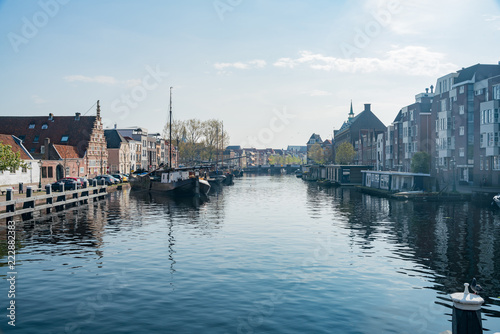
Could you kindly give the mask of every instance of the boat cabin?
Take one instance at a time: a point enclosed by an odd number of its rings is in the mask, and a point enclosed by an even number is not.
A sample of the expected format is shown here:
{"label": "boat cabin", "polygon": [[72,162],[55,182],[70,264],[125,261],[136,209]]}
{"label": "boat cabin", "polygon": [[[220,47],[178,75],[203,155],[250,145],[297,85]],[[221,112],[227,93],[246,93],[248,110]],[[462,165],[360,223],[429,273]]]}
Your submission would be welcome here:
{"label": "boat cabin", "polygon": [[363,186],[372,188],[385,190],[393,192],[410,191],[431,191],[432,189],[431,174],[384,171],[363,171]]}

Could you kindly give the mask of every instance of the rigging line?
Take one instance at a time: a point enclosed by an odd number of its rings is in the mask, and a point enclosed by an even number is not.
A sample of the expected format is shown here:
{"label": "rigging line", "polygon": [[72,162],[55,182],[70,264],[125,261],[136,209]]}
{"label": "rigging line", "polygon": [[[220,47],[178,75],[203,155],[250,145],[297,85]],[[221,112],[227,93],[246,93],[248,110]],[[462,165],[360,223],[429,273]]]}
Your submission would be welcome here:
{"label": "rigging line", "polygon": [[98,103],[96,102],[82,115],[84,116]]}

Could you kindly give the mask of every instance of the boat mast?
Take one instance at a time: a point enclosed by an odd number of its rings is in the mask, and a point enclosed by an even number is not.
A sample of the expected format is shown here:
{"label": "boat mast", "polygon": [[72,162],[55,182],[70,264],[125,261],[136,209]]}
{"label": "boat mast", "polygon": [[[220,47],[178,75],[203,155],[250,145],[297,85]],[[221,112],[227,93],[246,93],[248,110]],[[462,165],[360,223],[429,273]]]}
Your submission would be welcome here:
{"label": "boat mast", "polygon": [[222,153],[221,160],[222,163],[221,164],[223,171],[224,169],[224,162],[223,158],[224,150],[224,138],[223,125],[223,121],[221,121],[222,131],[222,138],[221,142],[222,146],[221,149]]}
{"label": "boat mast", "polygon": [[170,99],[169,118],[169,170],[173,169],[172,168],[172,88],[174,87],[170,87]]}
{"label": "boat mast", "polygon": [[215,169],[217,173],[218,170],[218,158],[219,150],[218,127],[218,123],[217,121],[216,130],[216,164]]}

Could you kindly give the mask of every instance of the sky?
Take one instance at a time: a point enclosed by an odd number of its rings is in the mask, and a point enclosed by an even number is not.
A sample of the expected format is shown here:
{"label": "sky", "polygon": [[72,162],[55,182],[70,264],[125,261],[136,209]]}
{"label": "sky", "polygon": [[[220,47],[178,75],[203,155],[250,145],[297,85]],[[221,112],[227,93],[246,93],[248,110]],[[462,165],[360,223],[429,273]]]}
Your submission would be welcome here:
{"label": "sky", "polygon": [[170,86],[174,119],[220,119],[230,137],[230,144],[261,148],[285,148],[289,145],[305,145],[312,133],[320,134],[323,140],[332,138],[333,131],[340,128],[347,117],[352,99],[354,113],[359,114],[369,102],[373,112],[386,126],[391,124],[401,108],[415,102],[415,96],[436,83],[438,77],[477,64],[498,64],[500,56],[500,0],[461,1],[441,0],[358,0],[344,1],[322,0],[202,0],[180,1],[74,0],[0,1],[0,115],[38,116],[47,115],[95,114],[95,102],[100,100],[102,118],[106,127],[140,126],[152,133],[161,133],[168,119]]}

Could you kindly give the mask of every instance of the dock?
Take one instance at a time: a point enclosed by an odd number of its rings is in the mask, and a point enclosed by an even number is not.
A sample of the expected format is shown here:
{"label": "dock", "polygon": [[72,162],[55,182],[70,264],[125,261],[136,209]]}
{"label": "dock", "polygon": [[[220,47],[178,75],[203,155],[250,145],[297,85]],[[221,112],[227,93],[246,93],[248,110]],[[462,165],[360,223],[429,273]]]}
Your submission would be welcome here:
{"label": "dock", "polygon": [[7,222],[17,216],[21,216],[23,220],[33,219],[33,212],[40,211],[44,214],[49,214],[53,211],[62,211],[81,204],[87,204],[91,201],[98,201],[106,198],[108,193],[106,185],[98,185],[88,186],[85,184],[82,188],[74,190],[67,190],[60,192],[53,192],[49,184],[45,189],[45,194],[34,196],[32,187],[27,187],[25,197],[15,196],[13,189],[7,189],[7,193],[5,197],[5,201],[0,202],[0,219],[6,219]]}

